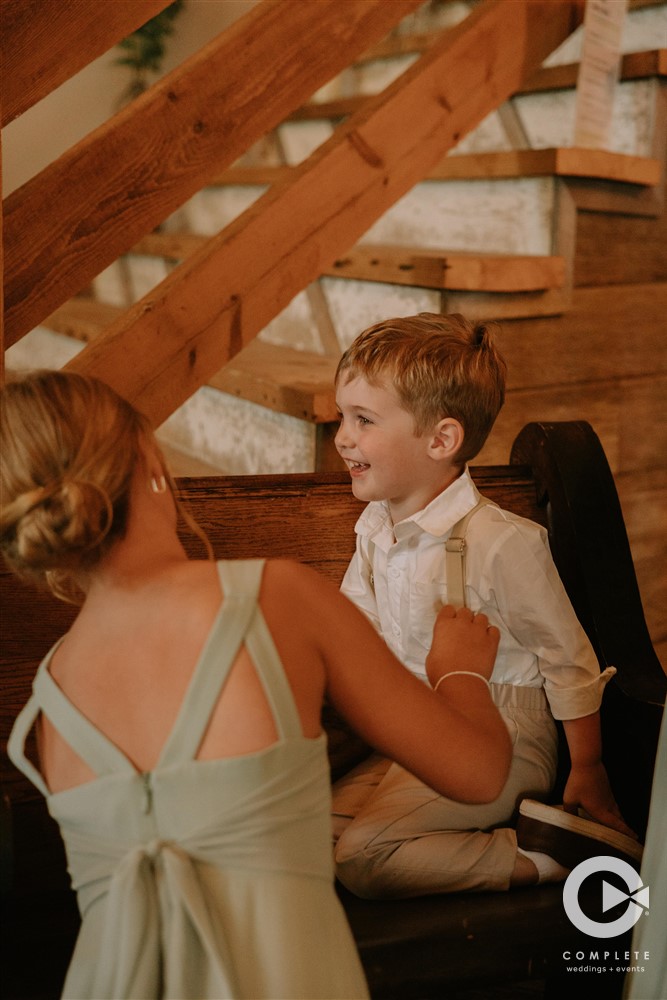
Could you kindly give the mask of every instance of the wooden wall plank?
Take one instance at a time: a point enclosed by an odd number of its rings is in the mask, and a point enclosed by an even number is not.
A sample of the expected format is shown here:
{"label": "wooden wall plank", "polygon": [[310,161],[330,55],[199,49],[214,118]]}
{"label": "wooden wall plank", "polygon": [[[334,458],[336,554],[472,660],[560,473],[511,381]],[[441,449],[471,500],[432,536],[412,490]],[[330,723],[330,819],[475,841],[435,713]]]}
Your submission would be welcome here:
{"label": "wooden wall plank", "polygon": [[30,330],[148,232],[341,69],[360,51],[418,5],[419,0],[347,0],[343,6],[336,0],[305,3],[300,0],[263,0],[212,42],[6,199],[6,328],[8,345]]}
{"label": "wooden wall plank", "polygon": [[574,277],[575,283],[580,286],[657,282],[667,281],[667,212],[663,211],[661,218],[637,217],[616,214],[612,215],[580,211],[577,218],[577,232]]}
{"label": "wooden wall plank", "polygon": [[508,386],[510,390],[538,389],[553,386],[568,396],[575,384],[585,385],[624,378],[641,378],[647,373],[667,373],[667,343],[664,318],[667,314],[667,282],[655,284],[581,288],[575,289],[571,309],[561,317],[506,320],[501,324],[498,336],[499,346],[508,363]]}
{"label": "wooden wall plank", "polygon": [[144,410],[158,424],[243,347],[334,258],[351,246],[378,216],[429,171],[433,164],[515,88],[572,30],[582,13],[578,3],[515,2],[510,24],[503,2],[485,0],[465,22],[450,32],[398,80],[337,131],[335,135],[294,172],[293,179],[268,191],[227,229],[178,268],[147,297],[71,362],[71,367],[103,377]]}
{"label": "wooden wall plank", "polygon": [[2,0],[0,11],[2,30],[0,34],[0,63],[3,67],[0,82],[0,101],[3,127],[61,84],[169,5],[173,0],[116,0],[104,3],[81,0]]}
{"label": "wooden wall plank", "polygon": [[498,335],[499,345],[508,363],[508,389],[506,403],[482,452],[474,461],[483,464],[501,462],[517,432],[527,421],[587,419],[601,438],[621,495],[628,533],[651,636],[667,670],[667,615],[664,597],[667,586],[667,489],[667,345],[664,334],[667,311],[667,280],[661,283],[574,288],[572,307],[563,317],[502,321]]}
{"label": "wooden wall plank", "polygon": [[533,420],[556,421],[582,419],[590,422],[601,439],[613,474],[640,472],[657,467],[658,455],[667,453],[667,373],[655,375],[646,375],[640,378],[575,382],[532,389],[510,390],[493,431],[476,462],[495,464],[503,451],[525,423]]}

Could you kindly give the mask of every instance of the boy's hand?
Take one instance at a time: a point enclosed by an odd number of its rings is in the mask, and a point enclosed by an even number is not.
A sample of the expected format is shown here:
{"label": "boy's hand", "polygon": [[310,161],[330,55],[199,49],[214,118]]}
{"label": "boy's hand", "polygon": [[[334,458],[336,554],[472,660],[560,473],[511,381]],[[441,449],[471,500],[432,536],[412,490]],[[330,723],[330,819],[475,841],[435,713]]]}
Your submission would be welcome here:
{"label": "boy's hand", "polygon": [[467,608],[455,608],[450,605],[446,605],[440,610],[434,626],[432,646],[426,659],[427,674],[432,685],[448,672],[464,670],[477,673],[488,680],[491,676],[496,656],[500,634],[498,628],[489,625],[487,616],[483,613],[475,614]]}
{"label": "boy's hand", "polygon": [[638,839],[637,835],[625,822],[611,790],[606,770],[602,762],[572,767],[564,792],[563,801],[565,811],[576,815],[580,807],[592,819],[634,839]]}

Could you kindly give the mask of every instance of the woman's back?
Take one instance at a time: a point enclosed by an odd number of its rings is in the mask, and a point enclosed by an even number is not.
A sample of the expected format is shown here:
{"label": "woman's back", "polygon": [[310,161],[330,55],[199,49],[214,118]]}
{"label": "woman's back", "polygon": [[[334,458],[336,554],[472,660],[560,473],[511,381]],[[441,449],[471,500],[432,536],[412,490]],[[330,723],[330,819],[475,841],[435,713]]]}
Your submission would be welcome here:
{"label": "woman's back", "polygon": [[[41,706],[76,754],[98,778],[49,796],[49,809],[61,825],[84,922],[67,983],[65,996],[296,997],[365,996],[365,985],[351,937],[332,888],[328,771],[324,736],[304,737],[300,715],[269,631],[257,605],[262,563],[219,564],[225,598],[200,654],[172,728],[155,764],[149,770],[134,762],[72,706],[49,674],[47,658],[34,687],[36,700],[17,727],[16,741]],[[232,754],[204,759],[210,712],[226,702],[226,685],[243,666],[244,655],[256,685],[255,709],[269,718],[264,746]],[[241,675],[234,701],[254,702]],[[131,715],[150,720],[150,702]],[[216,725],[210,746],[220,737]]]}
{"label": "woman's back", "polygon": [[[224,599],[214,562],[177,562],[166,570],[159,568],[146,582],[133,580],[131,587],[105,588],[99,600],[94,588],[68,635],[55,651],[49,666],[51,676],[83,714],[111,739],[140,770],[151,770],[172,728],[196,664]],[[237,652],[223,696],[216,703],[196,756],[201,759],[230,756],[255,751],[276,740],[275,724],[253,664],[243,644]],[[312,647],[303,642],[293,651],[297,639],[292,628],[290,635],[280,636],[281,659],[290,671],[297,651],[301,675],[292,679],[305,735],[314,736],[320,732],[319,709],[324,683],[323,669]],[[51,791],[59,791],[91,779],[92,773],[45,718],[38,721],[41,770]],[[273,594],[280,589],[290,566],[273,562],[267,567],[261,587],[263,604],[270,618],[275,618]]]}

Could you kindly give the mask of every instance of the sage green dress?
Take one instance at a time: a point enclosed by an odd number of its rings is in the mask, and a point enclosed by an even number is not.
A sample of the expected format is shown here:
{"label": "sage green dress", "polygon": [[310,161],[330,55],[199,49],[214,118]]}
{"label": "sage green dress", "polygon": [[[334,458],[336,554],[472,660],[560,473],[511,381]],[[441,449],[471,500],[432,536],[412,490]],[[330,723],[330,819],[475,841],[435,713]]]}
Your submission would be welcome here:
{"label": "sage green dress", "polygon": [[[224,601],[200,657],[175,724],[154,770],[143,774],[73,706],[48,673],[52,650],[38,669],[31,698],[14,725],[9,748],[11,758],[46,796],[50,813],[60,826],[83,921],[62,995],[83,1000],[246,998],[261,1000],[331,998],[345,1000],[369,995],[349,927],[333,888],[329,778],[325,735],[305,739],[287,678],[257,601],[263,566],[262,560],[218,563]],[[266,749],[239,757],[200,761],[194,758],[239,647],[246,643],[274,715],[279,740]],[[98,775],[94,781],[50,795],[40,774],[24,755],[25,738],[42,710],[67,741]]]}

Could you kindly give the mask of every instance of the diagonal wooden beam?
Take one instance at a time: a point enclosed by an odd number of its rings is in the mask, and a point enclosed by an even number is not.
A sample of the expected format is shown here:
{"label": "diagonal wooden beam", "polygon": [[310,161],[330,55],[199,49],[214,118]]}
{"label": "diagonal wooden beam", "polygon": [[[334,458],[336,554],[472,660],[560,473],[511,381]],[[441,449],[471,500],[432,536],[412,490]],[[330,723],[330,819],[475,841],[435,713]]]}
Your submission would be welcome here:
{"label": "diagonal wooden beam", "polygon": [[2,68],[0,83],[0,104],[3,127],[95,59],[149,20],[170,4],[173,0],[116,0],[104,3],[84,0],[3,0],[0,6],[2,29],[0,33],[0,64]]}
{"label": "diagonal wooden beam", "polygon": [[247,149],[340,70],[372,40],[381,37],[408,12],[419,5],[420,0],[317,0],[264,0],[196,54],[5,200],[6,285],[6,339],[9,346],[79,290]]}
{"label": "diagonal wooden beam", "polygon": [[69,364],[71,368],[102,377],[144,410],[157,425],[256,335],[277,312],[349,246],[398,198],[424,177],[445,152],[520,85],[521,81],[574,29],[582,13],[579,3],[545,0],[514,0],[510,19],[503,0],[484,0],[464,23],[451,31],[390,87],[344,125],[306,161],[294,170],[293,178],[270,189],[222,233],[194,255]]}

